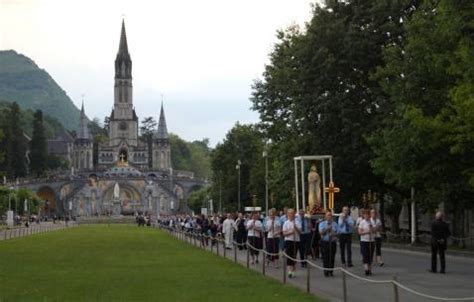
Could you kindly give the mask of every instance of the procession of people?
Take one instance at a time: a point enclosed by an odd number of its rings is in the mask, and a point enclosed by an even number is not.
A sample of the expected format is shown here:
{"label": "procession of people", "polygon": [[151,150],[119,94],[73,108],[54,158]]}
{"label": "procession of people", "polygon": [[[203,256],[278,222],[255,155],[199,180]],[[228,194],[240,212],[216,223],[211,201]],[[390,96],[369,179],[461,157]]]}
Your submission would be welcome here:
{"label": "procession of people", "polygon": [[[281,256],[283,252],[287,268],[287,276],[291,278],[295,277],[299,265],[304,269],[307,265],[307,261],[313,261],[322,260],[323,273],[326,278],[334,275],[335,262],[339,242],[340,264],[346,268],[352,268],[354,264],[352,256],[352,242],[358,238],[360,242],[360,253],[366,277],[372,275],[372,268],[375,263],[380,267],[385,266],[382,257],[382,225],[375,209],[363,209],[359,211],[360,217],[356,219],[350,214],[349,207],[344,206],[340,214],[336,214],[331,211],[325,211],[323,215],[311,215],[302,210],[297,212],[293,209],[284,208],[280,213],[274,208],[269,210],[268,216],[256,211],[248,213],[228,213],[224,215],[200,215],[192,216],[188,215],[165,217],[160,218],[159,223],[167,227],[171,227],[187,233],[196,233],[200,235],[201,243],[206,247],[210,242],[213,246],[220,235],[223,240],[225,248],[243,250],[248,248],[250,264],[255,265],[259,263],[259,256],[263,251],[266,255],[260,259],[264,259],[267,264],[279,269],[281,263]],[[437,248],[443,262],[443,249]],[[444,270],[444,261],[441,268]]]}

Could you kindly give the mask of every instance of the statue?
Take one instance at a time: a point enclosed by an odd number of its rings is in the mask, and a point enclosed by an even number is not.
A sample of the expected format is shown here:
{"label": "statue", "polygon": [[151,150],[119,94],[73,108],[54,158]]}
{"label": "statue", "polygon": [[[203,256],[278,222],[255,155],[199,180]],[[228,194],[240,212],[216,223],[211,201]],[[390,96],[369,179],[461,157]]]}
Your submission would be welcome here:
{"label": "statue", "polygon": [[321,206],[321,180],[319,175],[317,172],[317,168],[315,164],[313,164],[308,175],[308,206],[307,211],[311,214],[318,214],[324,212]]}
{"label": "statue", "polygon": [[120,195],[120,188],[118,183],[116,182],[115,186],[114,187],[113,196],[115,200],[119,199]]}
{"label": "statue", "polygon": [[113,193],[113,200],[112,204],[113,208],[112,209],[112,214],[114,217],[118,217],[121,216],[121,208],[122,204],[120,200],[119,201],[120,195],[120,188],[118,183],[116,182],[114,186]]}
{"label": "statue", "polygon": [[152,195],[150,195],[152,194],[148,195],[148,207],[151,211],[152,207]]}

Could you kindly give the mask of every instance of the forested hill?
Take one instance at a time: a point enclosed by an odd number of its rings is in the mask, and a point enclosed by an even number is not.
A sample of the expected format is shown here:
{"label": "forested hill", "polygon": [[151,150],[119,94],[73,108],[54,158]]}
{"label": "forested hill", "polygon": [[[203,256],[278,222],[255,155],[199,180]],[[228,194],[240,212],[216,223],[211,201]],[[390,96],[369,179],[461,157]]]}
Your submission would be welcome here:
{"label": "forested hill", "polygon": [[12,50],[0,51],[0,99],[12,102],[17,102],[22,109],[38,109],[42,110],[44,114],[56,118],[67,130],[76,130],[79,125],[80,110],[74,104],[64,91],[45,70],[39,68],[34,61],[27,57]]}

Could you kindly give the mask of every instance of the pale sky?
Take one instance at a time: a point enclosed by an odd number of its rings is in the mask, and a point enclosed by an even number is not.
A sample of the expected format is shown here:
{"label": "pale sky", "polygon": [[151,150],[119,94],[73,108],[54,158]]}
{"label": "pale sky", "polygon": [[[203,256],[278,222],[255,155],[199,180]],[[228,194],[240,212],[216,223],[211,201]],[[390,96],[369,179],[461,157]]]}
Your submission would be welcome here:
{"label": "pale sky", "polygon": [[89,118],[98,117],[102,120],[110,111],[113,105],[114,60],[118,49],[122,16],[124,14],[129,51],[133,62],[134,105],[140,120],[147,116],[154,116],[158,121],[161,97],[163,93],[168,130],[187,140],[210,138],[212,146],[222,140],[229,129],[238,121],[245,123],[258,121],[258,114],[250,110],[251,85],[253,80],[260,77],[276,39],[276,31],[296,23],[302,26],[311,18],[311,4],[315,0],[157,0],[153,1],[43,0],[0,0],[0,50],[13,49],[31,58],[51,75],[66,92],[76,105],[80,108],[81,94],[85,94],[85,109]]}

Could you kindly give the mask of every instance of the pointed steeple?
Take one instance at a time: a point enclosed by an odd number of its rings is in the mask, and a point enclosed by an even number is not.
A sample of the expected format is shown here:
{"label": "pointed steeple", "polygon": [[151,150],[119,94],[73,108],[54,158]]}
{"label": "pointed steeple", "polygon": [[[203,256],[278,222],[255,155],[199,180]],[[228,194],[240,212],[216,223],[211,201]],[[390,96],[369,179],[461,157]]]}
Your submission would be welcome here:
{"label": "pointed steeple", "polygon": [[160,115],[158,127],[155,137],[157,139],[166,140],[169,138],[167,128],[164,110],[163,103],[163,101],[162,100]]}
{"label": "pointed steeple", "polygon": [[127,41],[125,28],[124,19],[122,19],[122,24],[121,35],[120,39],[118,55],[123,56],[129,56],[128,50],[128,46]]}
{"label": "pointed steeple", "polygon": [[85,114],[84,105],[84,101],[82,98],[82,103],[80,117],[80,124],[79,129],[77,133],[77,138],[80,139],[90,139],[91,137],[88,126],[88,119],[86,115]]}
{"label": "pointed steeple", "polygon": [[115,77],[125,79],[131,78],[132,67],[132,63],[128,49],[127,39],[126,34],[124,19],[123,18],[122,24],[120,40],[119,47],[115,62]]}

